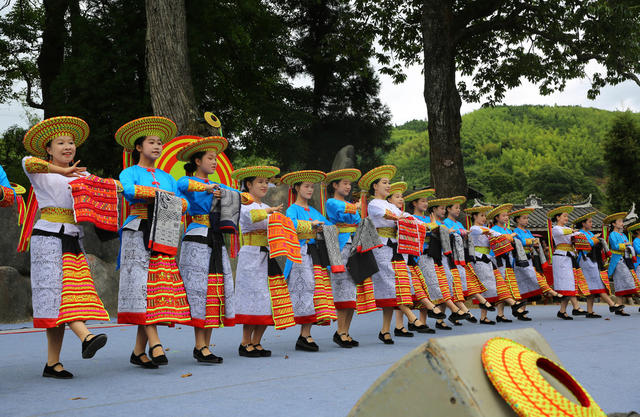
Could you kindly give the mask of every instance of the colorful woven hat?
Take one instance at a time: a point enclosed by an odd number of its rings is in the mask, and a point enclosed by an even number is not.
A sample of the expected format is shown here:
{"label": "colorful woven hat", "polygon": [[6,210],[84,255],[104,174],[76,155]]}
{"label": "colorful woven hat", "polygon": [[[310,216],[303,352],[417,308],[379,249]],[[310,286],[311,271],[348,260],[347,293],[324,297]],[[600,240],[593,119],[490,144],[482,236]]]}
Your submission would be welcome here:
{"label": "colorful woven hat", "polygon": [[300,171],[293,172],[285,174],[281,178],[281,182],[291,186],[301,182],[307,182],[318,183],[323,182],[327,175],[323,172],[318,170],[302,170]]}
{"label": "colorful woven hat", "polygon": [[432,196],[435,195],[435,189],[431,188],[427,189],[426,189],[415,191],[405,196],[404,199],[407,202],[409,202],[423,198],[427,198]]}
{"label": "colorful woven hat", "polygon": [[[493,385],[498,392],[518,416],[524,417],[543,416],[581,416],[606,417],[606,415],[584,388],[561,366],[548,358],[518,343],[506,338],[496,337],[487,341],[483,347],[481,355],[483,366],[486,374]],[[564,385],[576,398],[578,402],[573,401],[562,394],[551,385],[541,373],[540,368]]]}
{"label": "colorful woven hat", "polygon": [[46,119],[33,126],[25,135],[23,139],[23,143],[26,150],[32,155],[43,157],[47,155],[46,146],[51,140],[61,136],[69,136],[73,138],[77,148],[87,139],[89,132],[89,126],[85,121],[79,118],[70,116],[60,116]]}
{"label": "colorful woven hat", "polygon": [[389,194],[390,195],[397,193],[403,193],[407,190],[408,186],[409,185],[405,182],[400,181],[402,182],[397,182],[393,183],[390,185]]}
{"label": "colorful woven hat", "polygon": [[334,171],[327,173],[324,183],[328,184],[334,181],[339,180],[346,179],[352,182],[357,181],[361,176],[361,171],[357,169],[353,168],[345,168],[347,169],[342,169]]}
{"label": "colorful woven hat", "polygon": [[566,206],[561,206],[550,210],[547,212],[547,216],[550,220],[551,219],[558,214],[565,213],[569,214],[570,213],[574,210],[574,207],[569,205],[564,205]]}
{"label": "colorful woven hat", "polygon": [[176,155],[176,158],[180,161],[188,162],[194,154],[200,152],[215,151],[218,155],[223,152],[228,147],[228,142],[226,138],[219,136],[214,136],[202,138],[195,136],[181,136],[178,138],[191,138],[194,140],[181,148]]}
{"label": "colorful woven hat", "polygon": [[523,209],[516,210],[509,213],[509,216],[512,217],[517,217],[525,215],[529,215],[535,211],[535,208],[521,208]]}
{"label": "colorful woven hat", "polygon": [[451,205],[458,204],[464,204],[467,200],[468,199],[464,196],[455,196],[450,198],[451,202]]}
{"label": "colorful woven hat", "polygon": [[376,180],[381,178],[385,178],[392,179],[395,175],[397,168],[393,165],[382,165],[371,170],[364,174],[360,179],[358,183],[359,188],[363,190],[368,191],[372,183]]}
{"label": "colorful woven hat", "polygon": [[432,199],[428,201],[428,207],[441,206],[449,206],[454,204],[452,199],[450,198],[438,198],[436,199]]}
{"label": "colorful woven hat", "polygon": [[630,225],[627,229],[628,232],[632,232],[637,230],[640,229],[640,222],[637,222],[637,223]]}
{"label": "colorful woven hat", "polygon": [[468,214],[477,213],[486,213],[492,210],[494,206],[483,206],[479,205],[477,206],[469,207],[463,210]]}
{"label": "colorful woven hat", "polygon": [[509,203],[505,203],[507,204],[503,204],[499,205],[489,212],[487,215],[488,218],[492,219],[496,216],[502,213],[507,213],[513,208],[513,204]]}
{"label": "colorful woven hat", "polygon": [[619,212],[606,216],[603,220],[603,225],[607,225],[610,224],[619,219],[623,219],[627,216],[628,212]]}
{"label": "colorful woven hat", "polygon": [[280,173],[280,169],[276,167],[272,166],[250,166],[234,170],[231,174],[231,177],[236,180],[240,181],[246,178],[255,177],[270,178],[275,176]]}
{"label": "colorful woven hat", "polygon": [[157,116],[149,116],[136,119],[129,122],[120,127],[115,134],[115,139],[118,144],[129,150],[133,150],[135,141],[140,137],[145,136],[158,136],[161,140],[163,144],[174,138],[177,133],[177,127],[175,123],[168,118]]}
{"label": "colorful woven hat", "polygon": [[573,220],[572,224],[576,224],[578,223],[586,220],[592,217],[597,214],[597,211],[593,211],[583,215]]}

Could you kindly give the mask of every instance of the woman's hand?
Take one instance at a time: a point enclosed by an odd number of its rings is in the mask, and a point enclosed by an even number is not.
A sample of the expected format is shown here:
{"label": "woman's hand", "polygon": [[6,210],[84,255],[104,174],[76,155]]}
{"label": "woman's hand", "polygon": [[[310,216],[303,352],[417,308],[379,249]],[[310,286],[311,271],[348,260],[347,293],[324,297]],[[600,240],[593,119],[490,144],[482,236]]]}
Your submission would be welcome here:
{"label": "woman's hand", "polygon": [[[68,167],[63,167],[65,168],[54,166],[56,165],[50,164],[49,167],[50,171],[56,171],[56,168],[60,170],[59,174],[69,177],[83,177],[86,171],[86,167],[79,167],[80,159],[72,165]],[[52,170],[51,167],[57,167]]]}
{"label": "woman's hand", "polygon": [[283,209],[283,204],[278,205],[280,206],[274,207],[269,207],[265,209],[266,213],[269,215],[277,211],[282,211]]}

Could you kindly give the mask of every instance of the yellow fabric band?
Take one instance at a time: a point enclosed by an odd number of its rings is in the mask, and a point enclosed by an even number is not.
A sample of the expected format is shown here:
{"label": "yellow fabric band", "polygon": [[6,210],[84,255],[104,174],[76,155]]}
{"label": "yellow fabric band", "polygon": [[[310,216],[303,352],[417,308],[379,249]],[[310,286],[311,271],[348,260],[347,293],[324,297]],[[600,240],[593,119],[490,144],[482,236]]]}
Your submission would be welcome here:
{"label": "yellow fabric band", "polygon": [[337,227],[339,233],[353,233],[357,230],[357,225],[342,223],[336,223],[336,227]]}
{"label": "yellow fabric band", "polygon": [[391,238],[395,239],[397,237],[396,228],[392,227],[380,227],[382,228],[377,228],[378,235],[381,237],[386,238]]}
{"label": "yellow fabric band", "polygon": [[41,219],[51,222],[58,223],[65,223],[76,224],[73,209],[60,208],[54,207],[46,207],[41,209]]}
{"label": "yellow fabric band", "polygon": [[573,245],[569,244],[558,244],[555,249],[558,250],[570,252],[574,252],[575,251]]}
{"label": "yellow fabric band", "polygon": [[204,214],[206,215],[196,215],[192,216],[192,221],[195,223],[201,224],[207,227],[210,227],[210,220],[209,215]]}
{"label": "yellow fabric band", "polygon": [[242,246],[268,246],[267,230],[259,230],[251,232],[242,233]]}
{"label": "yellow fabric band", "polygon": [[475,246],[474,249],[476,253],[480,253],[482,254],[489,255],[490,253],[490,249],[489,247],[479,246]]}

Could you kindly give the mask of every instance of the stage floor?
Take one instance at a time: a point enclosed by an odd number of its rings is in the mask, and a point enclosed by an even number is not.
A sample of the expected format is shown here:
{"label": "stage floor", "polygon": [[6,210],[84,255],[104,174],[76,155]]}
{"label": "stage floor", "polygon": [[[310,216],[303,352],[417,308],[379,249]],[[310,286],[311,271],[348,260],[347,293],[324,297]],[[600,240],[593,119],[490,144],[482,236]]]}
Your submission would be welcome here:
{"label": "stage floor", "polygon": [[486,326],[466,322],[452,331],[439,331],[434,335],[417,335],[412,338],[395,338],[395,345],[383,345],[377,338],[382,314],[377,312],[355,317],[350,334],[361,343],[359,348],[341,349],[330,340],[336,327],[313,327],[312,334],[320,346],[320,353],[295,352],[294,345],[299,332],[298,326],[280,332],[268,328],[262,345],[274,352],[272,358],[243,358],[237,354],[242,326],[213,330],[214,353],[225,358],[223,365],[198,365],[192,357],[193,333],[191,327],[160,328],[160,337],[167,351],[170,365],[154,370],[146,370],[128,364],[136,332],[135,327],[104,323],[105,328],[93,331],[108,333],[109,343],[90,360],[81,359],[79,341],[71,331],[66,332],[61,361],[76,376],[71,380],[56,380],[40,376],[46,360],[45,333],[31,329],[31,324],[0,324],[0,415],[7,416],[237,416],[289,416],[322,417],[345,416],[368,387],[392,364],[428,338],[527,327],[533,327],[545,337],[564,365],[595,399],[606,412],[640,410],[640,395],[637,396],[640,346],[640,314],[637,306],[627,306],[630,317],[613,316],[604,305],[596,305],[596,312],[603,315],[603,319],[588,319],[578,316],[573,322],[556,319],[557,306],[529,306],[534,321]]}

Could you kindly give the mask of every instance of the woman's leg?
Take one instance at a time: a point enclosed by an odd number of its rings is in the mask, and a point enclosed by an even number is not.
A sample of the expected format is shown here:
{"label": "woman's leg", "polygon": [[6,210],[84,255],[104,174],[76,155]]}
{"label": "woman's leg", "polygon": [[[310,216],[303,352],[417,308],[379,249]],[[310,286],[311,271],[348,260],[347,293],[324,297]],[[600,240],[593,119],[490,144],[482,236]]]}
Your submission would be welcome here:
{"label": "woman's leg", "polygon": [[[47,343],[48,350],[47,359],[47,365],[50,366],[60,361],[60,353],[64,336],[64,330],[65,332],[64,324],[60,326],[46,329]],[[53,369],[59,371],[64,369],[60,364]]]}

